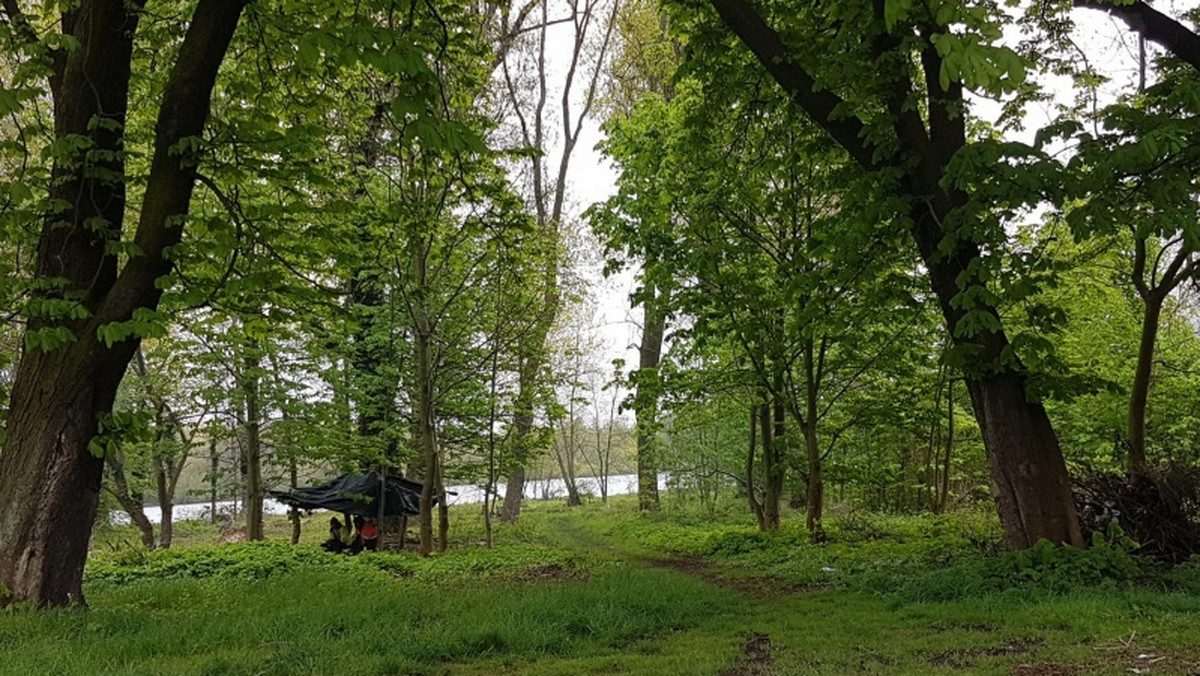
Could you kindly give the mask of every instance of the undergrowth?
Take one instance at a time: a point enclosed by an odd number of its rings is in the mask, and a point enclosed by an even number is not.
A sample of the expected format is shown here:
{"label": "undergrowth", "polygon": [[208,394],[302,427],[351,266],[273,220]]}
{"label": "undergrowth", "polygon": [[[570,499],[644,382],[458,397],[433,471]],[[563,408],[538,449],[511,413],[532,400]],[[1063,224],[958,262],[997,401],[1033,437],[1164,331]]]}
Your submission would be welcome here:
{"label": "undergrowth", "polygon": [[364,552],[356,556],[330,553],[313,546],[294,546],[280,541],[264,541],[150,551],[130,548],[110,553],[97,553],[90,557],[85,572],[86,582],[126,584],[134,581],[188,578],[215,578],[223,580],[262,580],[299,571],[336,571],[359,576],[418,577],[431,581],[470,577],[493,576],[518,578],[535,568],[555,566],[567,575],[585,574],[584,563],[577,554],[565,549],[533,545],[515,545],[493,550],[481,549],[455,549],[437,557],[423,558],[412,552]]}
{"label": "undergrowth", "polygon": [[586,518],[579,522],[595,534],[652,557],[695,557],[709,562],[731,577],[772,577],[798,588],[825,588],[871,593],[905,601],[944,601],[993,595],[1064,594],[1090,589],[1127,589],[1139,586],[1171,591],[1200,591],[1200,560],[1169,571],[1137,553],[1138,546],[1117,527],[1094,535],[1092,545],[1085,549],[1057,547],[1045,541],[1026,551],[1007,551],[994,513],[970,510],[949,515],[886,515],[853,513],[828,520],[823,541],[813,544],[800,519],[785,520],[778,532],[763,533],[747,520],[705,521],[670,513],[648,514],[613,510],[602,519]]}
{"label": "undergrowth", "polygon": [[121,537],[102,542],[88,563],[85,585],[91,611],[0,612],[0,676],[38,674],[441,674],[748,673],[750,648],[772,644],[775,673],[1014,674],[1023,665],[1070,665],[1074,673],[1119,674],[1143,666],[1140,654],[1156,654],[1155,673],[1184,674],[1200,670],[1195,617],[1200,613],[1200,561],[1165,570],[1138,559],[1134,543],[1117,531],[1107,533],[1087,552],[1041,545],[1026,552],[1005,552],[996,518],[985,511],[939,516],[836,514],[826,521],[827,540],[813,545],[796,515],[789,515],[779,533],[761,534],[739,509],[691,510],[667,503],[661,513],[640,514],[631,498],[575,508],[538,502],[525,509],[520,524],[499,525],[495,550],[482,547],[482,525],[474,512],[456,514],[450,551],[424,558],[411,551],[336,555],[321,551],[314,542],[211,545],[211,531],[199,529],[177,549],[147,553]]}

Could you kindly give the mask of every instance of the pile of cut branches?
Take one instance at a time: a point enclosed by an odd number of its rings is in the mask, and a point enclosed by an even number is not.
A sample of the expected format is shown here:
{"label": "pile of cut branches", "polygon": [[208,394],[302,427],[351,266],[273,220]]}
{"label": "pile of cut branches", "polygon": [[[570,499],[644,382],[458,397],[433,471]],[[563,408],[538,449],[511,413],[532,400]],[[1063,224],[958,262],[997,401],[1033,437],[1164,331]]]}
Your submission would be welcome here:
{"label": "pile of cut branches", "polygon": [[1109,534],[1111,523],[1115,522],[1127,536],[1140,545],[1136,553],[1168,563],[1182,563],[1200,551],[1200,469],[1183,465],[1170,465],[1132,474],[1087,470],[1076,475],[1074,491],[1084,536],[1090,541],[1093,533]]}

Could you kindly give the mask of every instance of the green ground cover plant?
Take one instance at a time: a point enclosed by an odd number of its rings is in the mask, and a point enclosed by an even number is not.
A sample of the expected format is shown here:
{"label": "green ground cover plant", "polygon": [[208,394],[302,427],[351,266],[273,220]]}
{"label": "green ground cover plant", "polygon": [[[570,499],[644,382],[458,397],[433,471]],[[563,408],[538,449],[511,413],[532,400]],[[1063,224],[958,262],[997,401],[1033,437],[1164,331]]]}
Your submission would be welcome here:
{"label": "green ground cover plant", "polygon": [[789,519],[780,534],[762,535],[735,513],[710,518],[683,508],[640,514],[631,498],[570,508],[550,503],[531,504],[520,524],[501,527],[495,550],[478,546],[480,525],[464,513],[456,521],[451,551],[425,559],[410,551],[341,556],[322,552],[313,541],[317,528],[297,547],[280,541],[215,545],[204,529],[178,549],[149,553],[101,542],[89,562],[86,578],[90,609],[32,613],[17,609],[0,615],[0,674],[529,674],[717,674],[728,676],[779,674],[1124,674],[1135,668],[1151,674],[1193,674],[1200,669],[1200,563],[1165,570],[1146,563],[1117,534],[1088,551],[1038,547],[1023,553],[1002,552],[993,516],[972,511],[945,516],[842,515],[829,520],[828,541],[813,545]]}

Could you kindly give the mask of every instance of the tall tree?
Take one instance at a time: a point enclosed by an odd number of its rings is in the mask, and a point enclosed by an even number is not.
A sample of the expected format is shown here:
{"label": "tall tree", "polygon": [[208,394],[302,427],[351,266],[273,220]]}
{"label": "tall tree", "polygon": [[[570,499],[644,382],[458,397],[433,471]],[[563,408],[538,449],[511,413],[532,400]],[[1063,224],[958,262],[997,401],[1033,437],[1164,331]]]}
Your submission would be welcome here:
{"label": "tall tree", "polygon": [[[636,237],[624,242],[609,239],[609,249],[627,248],[626,254],[641,258],[642,269],[639,286],[632,299],[642,307],[642,330],[638,348],[638,369],[629,376],[635,390],[632,402],[637,424],[637,466],[639,507],[643,510],[656,509],[659,503],[658,486],[659,465],[658,432],[660,427],[658,406],[661,395],[661,379],[658,372],[662,359],[673,284],[670,272],[658,268],[662,230],[670,216],[651,205],[635,217],[645,220],[636,230],[647,233],[643,242]],[[680,60],[682,46],[667,31],[667,15],[660,10],[658,0],[634,0],[623,4],[614,17],[617,28],[617,42],[607,84],[606,101],[611,111],[609,125],[633,115],[637,102],[647,95],[656,95],[669,104],[675,94],[674,76]],[[606,271],[610,272],[619,263],[613,262]]]}
{"label": "tall tree", "polygon": [[1196,279],[1200,241],[1200,206],[1195,199],[1200,155],[1197,149],[1196,103],[1191,93],[1200,88],[1200,73],[1191,68],[1168,69],[1164,81],[1102,110],[1099,121],[1105,131],[1086,135],[1068,169],[1073,176],[1072,189],[1065,194],[1068,221],[1077,237],[1112,237],[1126,230],[1126,234],[1115,241],[1129,243],[1129,280],[1143,308],[1135,369],[1129,391],[1126,433],[1128,445],[1127,470],[1135,474],[1147,472],[1147,409],[1155,360],[1156,344],[1164,310],[1173,293],[1185,282]]}
{"label": "tall tree", "polygon": [[[407,102],[437,98],[437,76],[425,61],[443,40],[398,39],[398,4],[386,3],[369,13],[358,6],[334,4],[313,11],[292,5],[221,0],[157,7],[154,22],[142,22],[143,1],[84,0],[66,5],[7,2],[3,6],[5,54],[18,77],[19,107],[53,117],[47,181],[22,185],[25,208],[32,193],[36,206],[4,212],[27,228],[31,212],[41,220],[38,253],[24,307],[26,346],[16,377],[0,467],[0,603],[25,601],[40,605],[82,603],[81,576],[100,488],[102,460],[87,452],[110,413],[118,385],[142,336],[163,330],[164,318],[155,313],[169,275],[185,267],[173,259],[188,227],[193,191],[202,168],[222,162],[219,151],[236,133],[255,133],[266,143],[289,139],[296,126],[279,109],[258,105],[272,82],[227,76],[232,72],[272,72],[250,57],[221,67],[244,13],[250,33],[238,50],[294,73],[318,64],[332,66],[332,72],[362,66],[403,74],[410,86],[402,95]],[[220,117],[255,122],[226,128],[230,135],[205,136],[214,88],[223,69],[226,99]],[[290,163],[291,152],[275,152],[268,167],[243,168],[239,185],[263,187],[250,177]],[[446,27],[431,7],[410,8],[401,14],[436,32]],[[263,38],[277,22],[289,25],[287,42]],[[124,233],[126,212],[137,215],[136,230]],[[317,89],[322,82],[309,71],[308,81]]]}
{"label": "tall tree", "polygon": [[82,571],[99,497],[102,461],[87,450],[102,418],[111,411],[116,391],[138,341],[133,335],[105,339],[107,329],[137,320],[135,313],[153,310],[163,292],[156,281],[171,270],[165,251],[179,241],[194,185],[199,146],[217,73],[246,3],[238,1],[201,0],[193,10],[160,101],[150,168],[130,257],[123,258],[119,246],[126,209],[125,128],[133,68],[132,55],[143,3],[108,0],[85,0],[60,14],[61,33],[48,29],[52,4],[31,8],[32,16],[15,2],[5,3],[5,19],[27,43],[19,51],[45,65],[43,76],[53,98],[55,153],[38,248],[34,295],[47,311],[29,314],[25,351],[18,367],[0,466],[0,603],[24,601],[40,605],[83,603]]}
{"label": "tall tree", "polygon": [[[995,263],[985,247],[1004,232],[955,180],[951,162],[968,144],[964,86],[998,93],[1015,87],[1024,77],[1023,63],[1015,53],[996,44],[1001,29],[986,9],[945,2],[936,8],[906,3],[856,1],[768,12],[745,0],[709,0],[721,22],[750,50],[791,99],[862,167],[877,173],[900,202],[954,344],[987,448],[997,506],[1011,547],[1028,547],[1043,537],[1057,543],[1082,544],[1065,462],[1044,406],[1029,398],[1027,370],[1012,347],[999,315],[997,294],[987,284]],[[726,41],[710,31],[701,40],[709,49]]]}
{"label": "tall tree", "polygon": [[[526,28],[509,24],[499,66],[501,110],[511,118],[516,145],[531,151],[519,166],[525,197],[542,236],[546,255],[537,282],[542,292],[541,321],[520,346],[519,388],[514,411],[512,449],[501,517],[512,522],[519,518],[523,497],[525,467],[539,438],[534,427],[537,393],[545,389],[546,342],[561,306],[559,249],[561,228],[567,215],[568,175],[584,126],[596,109],[604,63],[608,57],[615,25],[611,20],[620,0],[567,0],[561,4],[543,0],[517,14],[518,19],[533,17],[534,23]],[[556,66],[552,57],[560,52],[551,45],[556,24],[563,25],[569,47],[566,51],[565,68]],[[558,98],[556,107],[551,100],[552,95]],[[543,154],[555,147],[554,155]]]}

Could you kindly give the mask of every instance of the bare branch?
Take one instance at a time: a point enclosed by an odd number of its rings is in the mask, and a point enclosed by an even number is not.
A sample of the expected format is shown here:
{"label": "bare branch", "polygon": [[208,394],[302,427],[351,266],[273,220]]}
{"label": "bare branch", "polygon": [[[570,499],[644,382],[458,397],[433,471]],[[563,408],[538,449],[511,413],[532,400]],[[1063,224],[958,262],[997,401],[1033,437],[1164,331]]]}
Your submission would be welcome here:
{"label": "bare branch", "polygon": [[1074,0],[1074,7],[1094,9],[1105,12],[1121,20],[1131,29],[1146,39],[1156,43],[1200,71],[1200,36],[1176,20],[1154,9],[1144,2],[1135,2],[1131,4],[1112,4],[1095,0]]}

